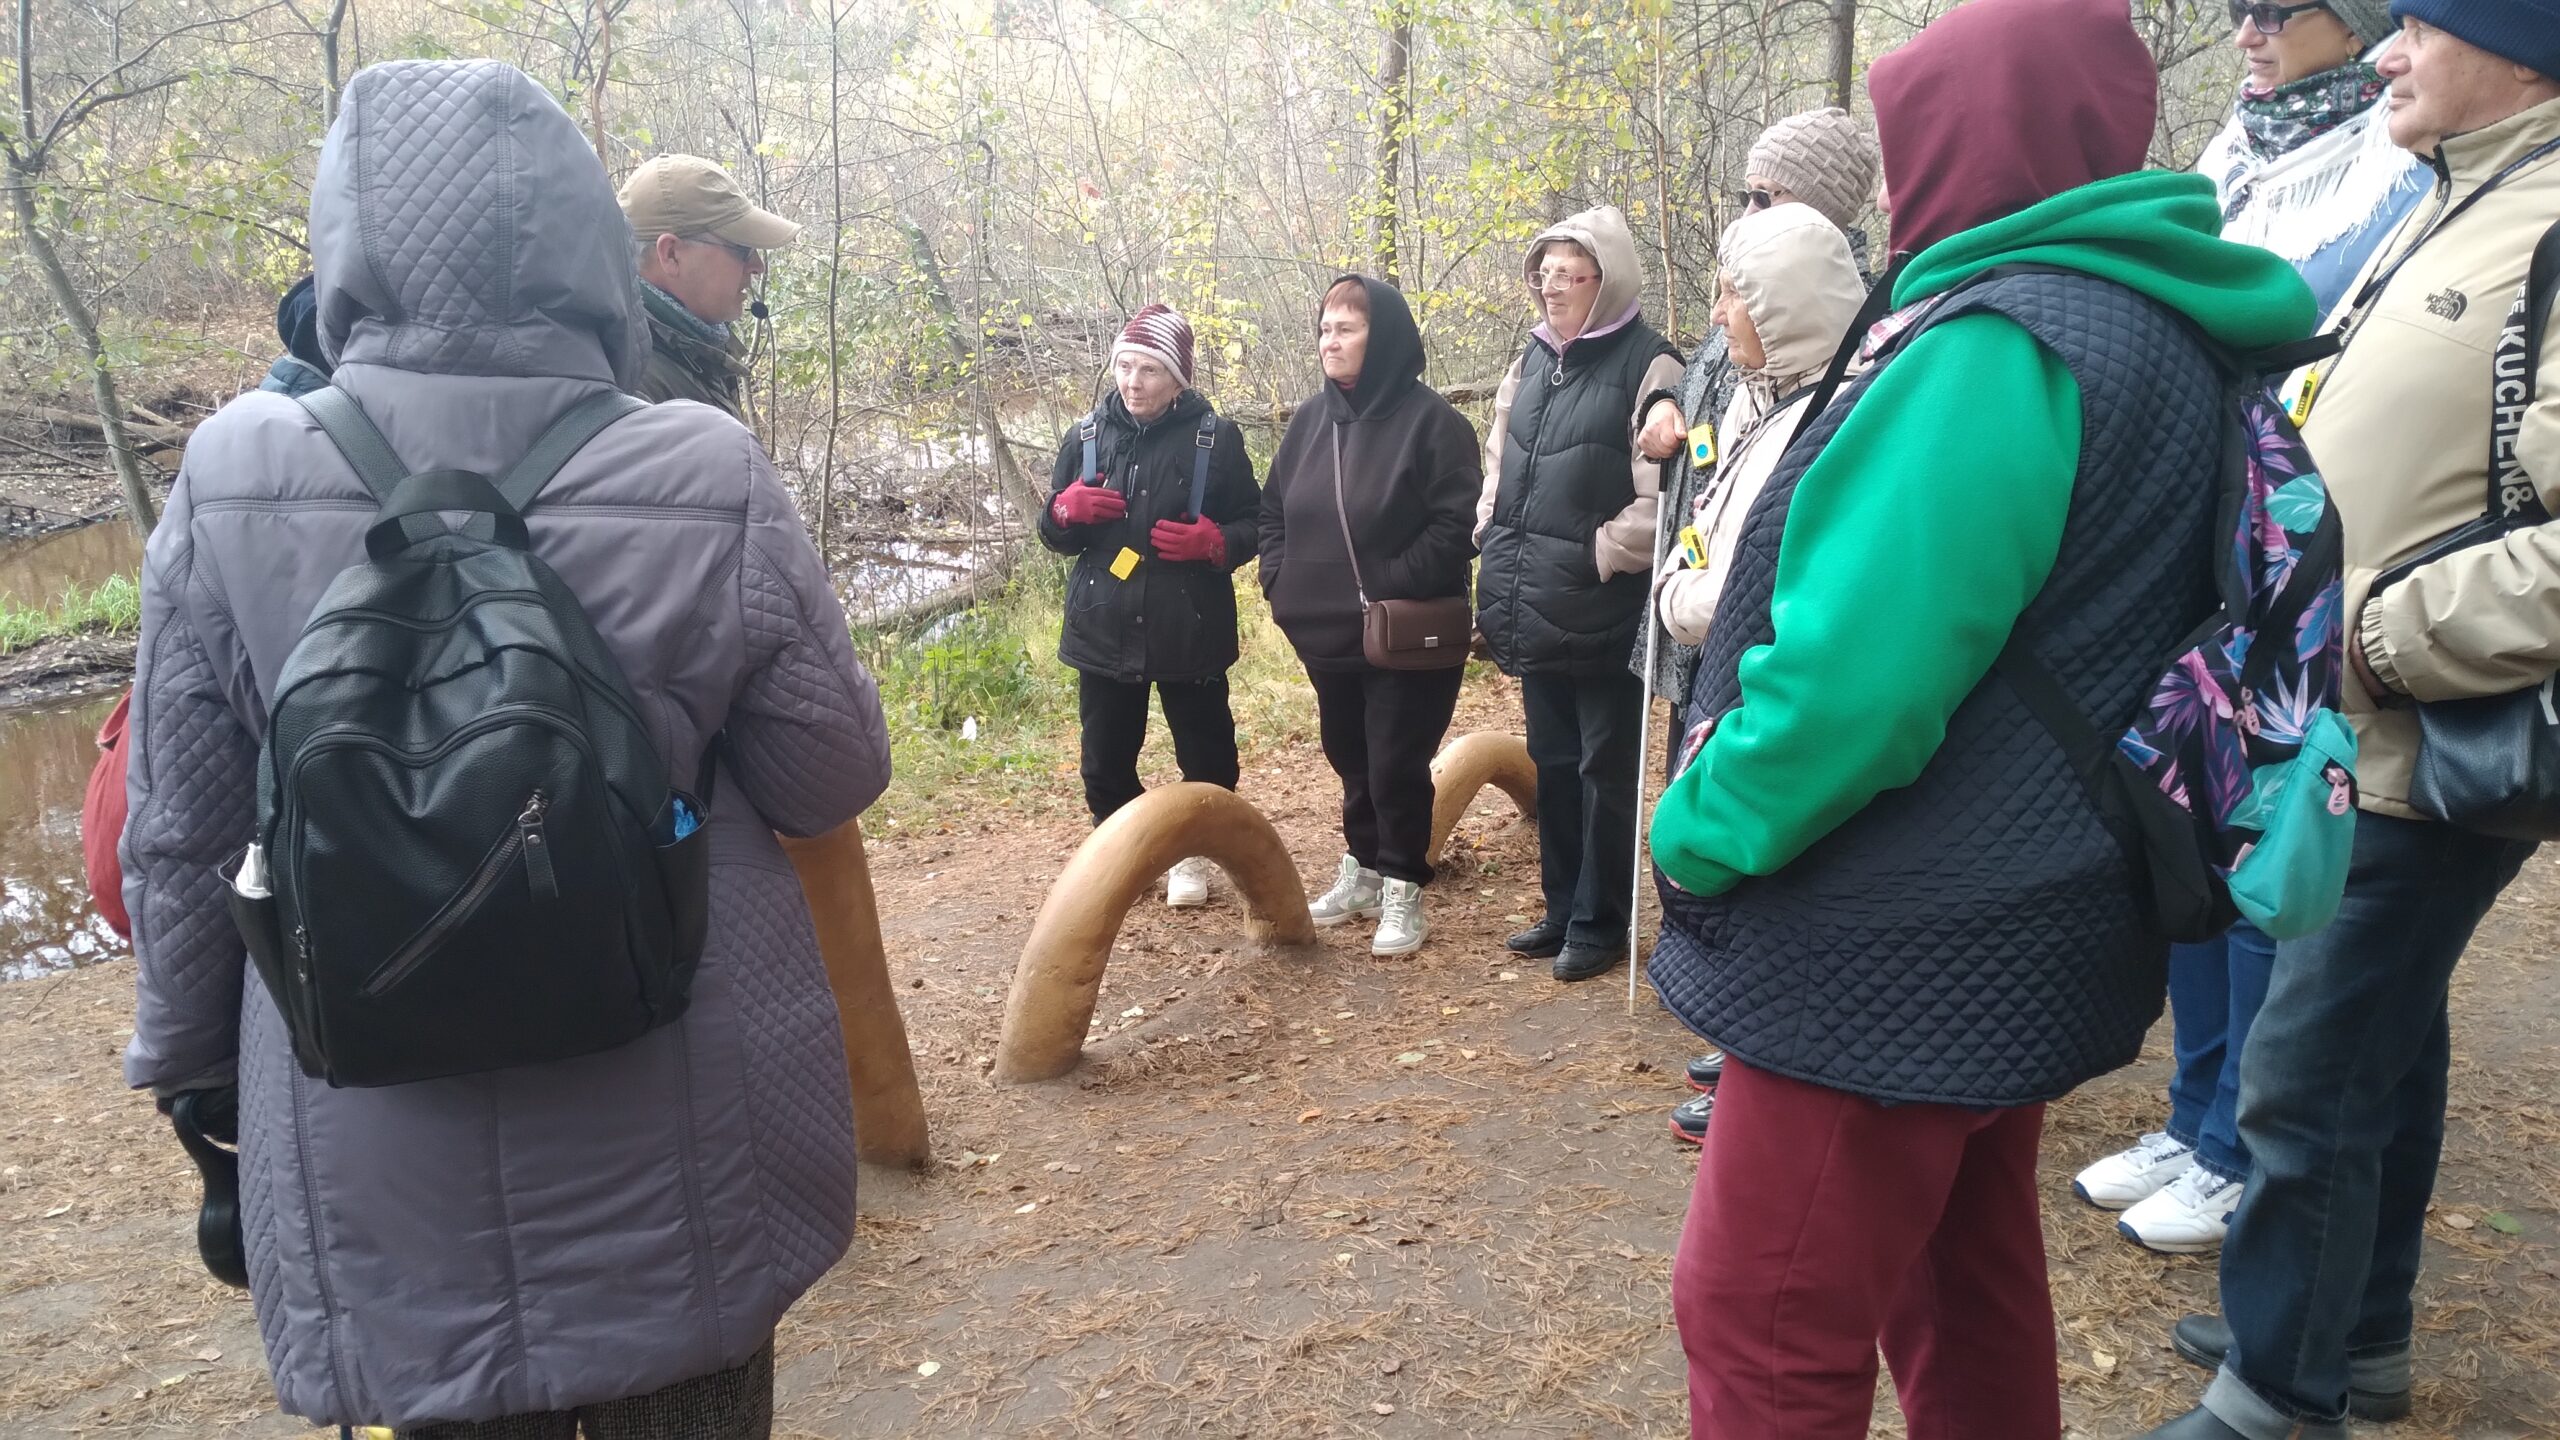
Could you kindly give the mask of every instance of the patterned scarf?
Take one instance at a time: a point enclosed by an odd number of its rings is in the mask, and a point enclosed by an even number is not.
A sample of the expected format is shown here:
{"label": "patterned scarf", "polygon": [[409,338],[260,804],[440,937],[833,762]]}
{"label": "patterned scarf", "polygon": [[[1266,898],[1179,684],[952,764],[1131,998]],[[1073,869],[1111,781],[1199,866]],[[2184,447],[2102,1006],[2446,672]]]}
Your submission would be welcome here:
{"label": "patterned scarf", "polygon": [[2373,65],[2357,61],[2265,91],[2243,89],[2238,100],[2238,115],[2248,148],[2260,161],[2279,158],[2369,109],[2389,85]]}

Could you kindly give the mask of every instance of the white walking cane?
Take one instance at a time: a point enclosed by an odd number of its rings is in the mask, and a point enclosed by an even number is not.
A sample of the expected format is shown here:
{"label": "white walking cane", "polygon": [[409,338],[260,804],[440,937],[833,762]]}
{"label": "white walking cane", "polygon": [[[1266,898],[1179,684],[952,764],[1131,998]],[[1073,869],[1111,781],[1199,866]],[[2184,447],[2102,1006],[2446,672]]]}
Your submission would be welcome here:
{"label": "white walking cane", "polygon": [[1658,462],[1657,515],[1653,544],[1654,572],[1648,572],[1643,622],[1646,639],[1643,672],[1640,683],[1641,711],[1634,803],[1634,856],[1629,925],[1627,1015],[1633,1017],[1642,955],[1640,916],[1644,884],[1649,868],[1646,862],[1645,783],[1650,754],[1650,722],[1654,704],[1652,687],[1662,627],[1655,609],[1655,574],[1665,562],[1665,527],[1673,498],[1668,489],[1673,464],[1667,460]]}

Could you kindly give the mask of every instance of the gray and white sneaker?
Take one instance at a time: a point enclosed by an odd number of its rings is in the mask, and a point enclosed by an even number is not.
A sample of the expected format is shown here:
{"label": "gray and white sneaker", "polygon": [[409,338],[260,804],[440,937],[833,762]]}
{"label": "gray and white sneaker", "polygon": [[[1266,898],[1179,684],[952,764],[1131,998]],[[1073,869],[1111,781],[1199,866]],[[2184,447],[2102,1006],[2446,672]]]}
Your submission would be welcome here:
{"label": "gray and white sneaker", "polygon": [[2118,1232],[2139,1246],[2163,1254],[2201,1254],[2220,1249],[2244,1190],[2242,1182],[2222,1177],[2193,1163],[2164,1188],[2127,1209],[2117,1223]]}
{"label": "gray and white sneaker", "polygon": [[1210,878],[1214,863],[1204,857],[1194,856],[1178,862],[1169,873],[1167,879],[1166,904],[1179,909],[1206,905],[1210,895]]}
{"label": "gray and white sneaker", "polygon": [[2188,1169],[2194,1158],[2194,1149],[2161,1131],[2144,1134],[2132,1148],[2101,1159],[2081,1171],[2072,1184],[2073,1191],[2084,1201],[2103,1210],[2123,1211],[2165,1188]]}
{"label": "gray and white sneaker", "polygon": [[1356,918],[1374,918],[1381,913],[1383,879],[1377,872],[1361,867],[1353,856],[1347,854],[1342,857],[1337,877],[1332,887],[1310,901],[1310,910],[1315,924],[1321,927],[1336,926]]}
{"label": "gray and white sneaker", "polygon": [[1382,956],[1405,954],[1419,948],[1428,936],[1428,928],[1422,909],[1422,887],[1414,882],[1386,878],[1383,887],[1380,924],[1373,939],[1372,954]]}

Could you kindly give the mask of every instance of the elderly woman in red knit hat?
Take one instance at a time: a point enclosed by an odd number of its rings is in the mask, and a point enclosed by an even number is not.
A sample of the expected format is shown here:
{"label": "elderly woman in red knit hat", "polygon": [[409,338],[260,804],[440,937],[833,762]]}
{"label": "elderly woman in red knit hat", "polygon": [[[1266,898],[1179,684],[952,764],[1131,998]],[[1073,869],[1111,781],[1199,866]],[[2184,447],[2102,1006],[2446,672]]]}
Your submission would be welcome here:
{"label": "elderly woman in red knit hat", "polygon": [[[1240,772],[1227,675],[1240,653],[1231,573],[1256,557],[1260,494],[1242,436],[1194,387],[1193,330],[1179,314],[1161,303],[1144,306],[1128,323],[1110,354],[1114,391],[1062,438],[1039,530],[1048,548],[1073,557],[1058,658],[1079,672],[1082,777],[1088,806],[1097,825],[1143,792],[1136,765],[1146,730],[1150,687],[1159,694],[1183,778],[1234,789]],[[1194,857],[1177,864],[1168,879],[1167,902],[1178,907],[1206,903],[1211,865]]]}

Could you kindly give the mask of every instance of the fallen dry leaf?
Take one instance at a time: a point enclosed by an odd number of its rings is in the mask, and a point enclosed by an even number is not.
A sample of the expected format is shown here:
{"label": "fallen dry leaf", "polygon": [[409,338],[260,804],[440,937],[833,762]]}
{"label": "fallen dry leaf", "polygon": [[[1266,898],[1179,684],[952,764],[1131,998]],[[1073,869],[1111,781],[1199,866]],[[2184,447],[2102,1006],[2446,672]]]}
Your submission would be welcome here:
{"label": "fallen dry leaf", "polygon": [[1303,1125],[1311,1123],[1323,1117],[1325,1112],[1320,1108],[1311,1108],[1299,1114],[1296,1123]]}
{"label": "fallen dry leaf", "polygon": [[1393,1404],[1385,1402],[1377,1402],[1371,1407],[1374,1413],[1380,1416],[1390,1416],[1396,1413],[1396,1408]]}
{"label": "fallen dry leaf", "polygon": [[2444,1214],[2443,1220],[2447,1227],[2459,1231],[2467,1231],[2473,1229],[2477,1223],[2471,1216],[2458,1212]]}
{"label": "fallen dry leaf", "polygon": [[1401,1066],[1411,1066],[1421,1064],[1427,1057],[1422,1051],[1409,1051],[1396,1055],[1394,1063]]}

